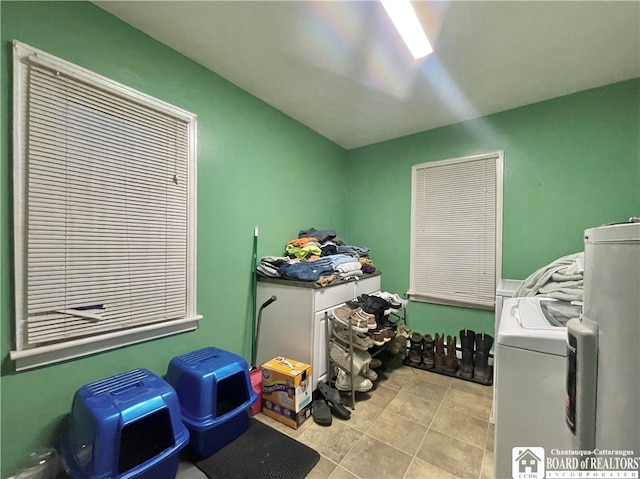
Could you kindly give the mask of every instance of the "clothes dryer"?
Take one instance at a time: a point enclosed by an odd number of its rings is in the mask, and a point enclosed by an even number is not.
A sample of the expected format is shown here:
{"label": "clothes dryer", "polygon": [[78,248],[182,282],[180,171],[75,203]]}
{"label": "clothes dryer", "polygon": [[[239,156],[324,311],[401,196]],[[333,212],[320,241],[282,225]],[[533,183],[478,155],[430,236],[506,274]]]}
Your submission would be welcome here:
{"label": "clothes dryer", "polygon": [[512,448],[521,450],[533,447],[542,447],[549,451],[554,448],[567,449],[571,444],[571,436],[564,422],[565,412],[566,350],[566,324],[569,319],[580,317],[581,306],[538,296],[539,297],[515,298],[505,300],[497,336],[497,358],[498,362],[496,388],[497,395],[495,421],[496,431],[495,438],[496,478],[512,478]]}

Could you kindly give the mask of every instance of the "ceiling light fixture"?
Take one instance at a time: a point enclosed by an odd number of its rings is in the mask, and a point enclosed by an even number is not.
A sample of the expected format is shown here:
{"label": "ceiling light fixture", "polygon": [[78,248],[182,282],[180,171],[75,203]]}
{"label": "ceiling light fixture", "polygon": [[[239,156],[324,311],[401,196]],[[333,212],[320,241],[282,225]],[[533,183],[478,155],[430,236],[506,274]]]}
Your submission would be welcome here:
{"label": "ceiling light fixture", "polygon": [[413,56],[416,60],[434,52],[425,34],[413,8],[409,0],[380,0],[387,13]]}

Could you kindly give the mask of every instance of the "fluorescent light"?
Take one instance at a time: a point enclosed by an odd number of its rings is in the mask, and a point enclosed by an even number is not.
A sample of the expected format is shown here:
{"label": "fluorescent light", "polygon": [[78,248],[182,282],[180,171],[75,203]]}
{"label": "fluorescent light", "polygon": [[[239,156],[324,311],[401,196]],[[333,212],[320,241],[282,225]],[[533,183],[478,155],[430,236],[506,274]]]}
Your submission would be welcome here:
{"label": "fluorescent light", "polygon": [[416,60],[434,52],[426,36],[411,4],[410,0],[380,0],[387,13],[413,56]]}

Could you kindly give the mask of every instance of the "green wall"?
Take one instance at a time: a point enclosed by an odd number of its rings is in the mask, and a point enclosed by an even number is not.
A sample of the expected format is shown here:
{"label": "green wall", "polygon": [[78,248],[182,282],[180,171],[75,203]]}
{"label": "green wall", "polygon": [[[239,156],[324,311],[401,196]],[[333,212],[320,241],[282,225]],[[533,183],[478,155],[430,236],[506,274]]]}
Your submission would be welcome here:
{"label": "green wall", "polygon": [[[251,265],[254,225],[260,226],[259,255],[283,253],[285,241],[296,236],[300,229],[309,227],[343,229],[345,224],[343,211],[344,195],[339,187],[346,151],[228,82],[88,2],[1,2],[2,37],[0,194],[1,214],[1,301],[2,409],[1,479],[13,474],[31,448],[48,442],[61,417],[69,410],[73,393],[83,384],[137,367],[144,367],[163,375],[172,356],[212,344],[250,359],[250,313]],[[13,319],[11,197],[11,43],[14,38],[190,111],[198,115],[198,311],[205,316],[196,331],[17,374],[7,355],[14,343]]]}
{"label": "green wall", "polygon": [[[344,150],[205,69],[123,23],[92,4],[83,2],[2,2],[0,106],[0,344],[2,361],[1,394],[1,479],[13,474],[31,448],[48,443],[61,418],[68,412],[74,391],[85,383],[136,367],[146,367],[162,375],[171,356],[212,344],[249,357],[250,264],[254,225],[260,226],[259,255],[281,253],[284,242],[304,227],[335,228],[349,243],[370,246],[375,265],[383,272],[383,290],[401,293],[408,289],[409,265],[410,175],[413,164],[499,149],[505,150],[503,278],[522,278],[561,255],[581,250],[583,229],[638,214],[640,210],[640,79],[629,81],[354,150]],[[16,374],[7,354],[13,345],[11,189],[11,43],[14,38],[198,114],[198,311],[205,316],[197,331]],[[492,333],[493,312],[412,303],[408,309],[409,326],[420,331],[453,333],[465,326]]]}
{"label": "green wall", "polygon": [[[354,181],[349,186],[349,219],[345,234],[352,242],[369,246],[375,254],[375,264],[383,273],[383,289],[395,292],[407,292],[409,284],[411,165],[497,150],[504,150],[503,278],[523,279],[539,268],[564,255],[583,250],[583,230],[606,223],[625,220],[640,213],[640,79],[635,79],[523,107],[465,122],[349,151],[348,160]],[[454,334],[464,327],[493,334],[493,312],[418,303],[411,303],[406,314],[410,328],[422,332]]]}

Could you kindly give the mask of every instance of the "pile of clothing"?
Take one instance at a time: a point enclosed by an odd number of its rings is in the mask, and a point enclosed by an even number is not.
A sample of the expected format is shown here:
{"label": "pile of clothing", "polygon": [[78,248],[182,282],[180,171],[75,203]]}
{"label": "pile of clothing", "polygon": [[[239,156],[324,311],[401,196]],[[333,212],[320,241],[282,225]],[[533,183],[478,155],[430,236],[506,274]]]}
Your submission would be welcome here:
{"label": "pile of clothing", "polygon": [[282,278],[303,281],[316,282],[323,287],[335,280],[346,281],[360,278],[365,274],[370,274],[377,271],[369,257],[369,248],[345,244],[338,236],[334,230],[318,230],[312,228],[298,232],[298,237],[290,240],[285,244],[285,256],[264,256],[257,265],[257,274],[265,277]]}

